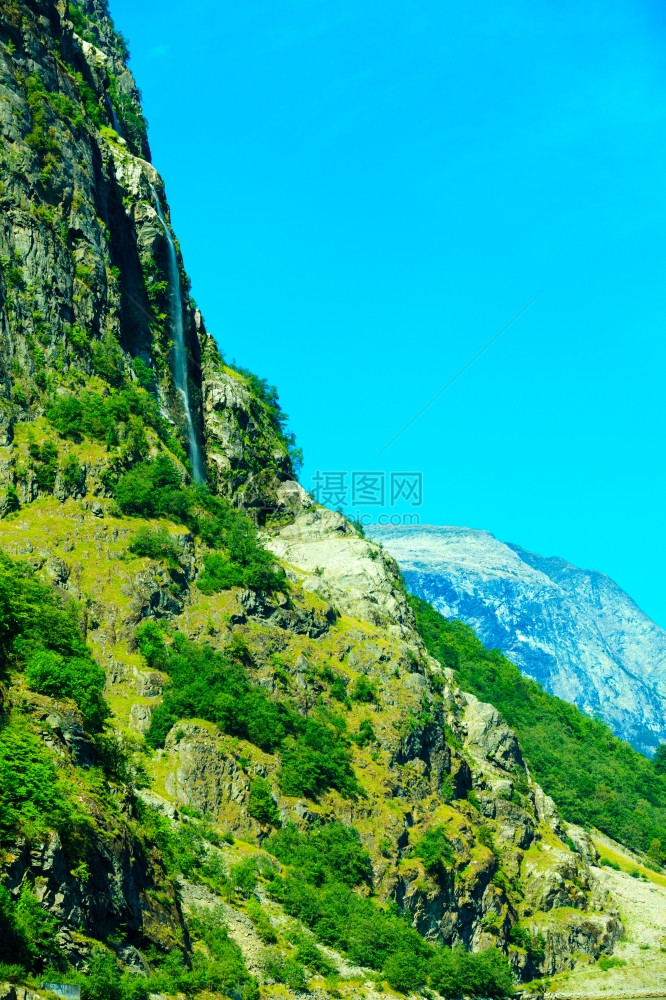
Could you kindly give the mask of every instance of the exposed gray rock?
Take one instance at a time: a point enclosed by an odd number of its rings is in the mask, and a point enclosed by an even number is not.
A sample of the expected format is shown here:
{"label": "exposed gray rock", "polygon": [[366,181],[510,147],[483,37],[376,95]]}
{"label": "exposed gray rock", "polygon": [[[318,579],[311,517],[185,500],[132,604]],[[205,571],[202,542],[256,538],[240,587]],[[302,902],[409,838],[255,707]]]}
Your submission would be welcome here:
{"label": "exposed gray rock", "polygon": [[429,602],[446,616],[461,619],[472,626],[486,646],[500,649],[527,674],[542,683],[548,691],[574,704],[590,715],[601,715],[616,734],[648,754],[666,737],[666,631],[650,620],[620,587],[602,573],[579,569],[558,558],[543,558],[513,545],[500,542],[488,532],[456,527],[412,526],[386,527],[370,526],[366,533],[381,542],[398,561],[411,591]]}
{"label": "exposed gray rock", "polygon": [[467,736],[467,744],[472,752],[490,760],[505,770],[524,767],[522,755],[514,732],[506,724],[497,710],[492,706],[481,702],[471,694],[464,694],[463,698],[466,704],[464,720]]}
{"label": "exposed gray rock", "polygon": [[566,824],[566,834],[575,847],[580,856],[590,865],[597,865],[599,862],[599,853],[590,836],[585,830],[574,824]]}

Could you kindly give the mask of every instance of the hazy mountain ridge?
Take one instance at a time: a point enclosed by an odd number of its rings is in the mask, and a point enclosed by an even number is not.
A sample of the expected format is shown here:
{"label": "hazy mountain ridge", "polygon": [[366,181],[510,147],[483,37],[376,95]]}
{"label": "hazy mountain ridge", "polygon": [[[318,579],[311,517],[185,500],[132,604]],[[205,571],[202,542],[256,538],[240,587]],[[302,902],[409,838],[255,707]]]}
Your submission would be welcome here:
{"label": "hazy mountain ridge", "polygon": [[486,645],[500,649],[527,674],[540,682],[548,691],[576,704],[588,714],[601,716],[617,734],[645,753],[651,753],[666,736],[666,631],[657,626],[616,583],[602,573],[580,569],[557,557],[542,557],[513,544],[501,542],[487,531],[455,527],[372,527],[368,534],[381,541],[400,564],[409,589],[435,606],[445,616],[458,618],[473,626]]}

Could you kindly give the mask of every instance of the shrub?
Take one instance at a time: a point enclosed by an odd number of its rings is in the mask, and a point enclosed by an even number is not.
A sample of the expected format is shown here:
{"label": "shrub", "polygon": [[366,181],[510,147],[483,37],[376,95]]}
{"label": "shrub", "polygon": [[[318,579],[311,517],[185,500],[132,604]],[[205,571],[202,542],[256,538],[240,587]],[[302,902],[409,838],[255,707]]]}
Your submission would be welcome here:
{"label": "shrub", "polygon": [[21,942],[29,964],[33,965],[38,961],[58,961],[59,957],[58,948],[55,937],[55,932],[57,928],[57,921],[42,908],[36,898],[31,886],[25,880],[15,910],[15,928]]}
{"label": "shrub", "polygon": [[444,875],[455,862],[455,856],[443,826],[433,826],[423,836],[412,848],[409,855],[422,859],[425,870],[431,875],[440,876]]}
{"label": "shrub", "polygon": [[496,852],[493,831],[491,827],[486,823],[479,828],[477,835],[478,842],[489,849],[494,853]]}
{"label": "shrub", "polygon": [[452,949],[439,949],[431,963],[429,980],[432,987],[448,1000],[463,995],[472,997],[501,998],[509,996],[513,993],[514,983],[513,975],[506,959],[497,949],[491,948],[480,953],[470,954],[459,948]]}
{"label": "shrub", "polygon": [[247,901],[246,910],[252,921],[258,936],[264,944],[273,944],[277,942],[277,935],[274,928],[260,903],[256,898],[252,897]]}
{"label": "shrub", "polygon": [[[112,386],[119,387],[125,381],[125,357],[116,338],[111,333],[107,333],[103,339],[92,342],[92,365],[95,373],[102,378]],[[94,280],[94,276],[90,280]]]}
{"label": "shrub", "polygon": [[626,961],[614,956],[604,956],[599,959],[597,965],[603,971],[607,971],[613,968],[621,967],[626,965]]}
{"label": "shrub", "polygon": [[65,458],[62,464],[62,469],[63,483],[67,492],[72,493],[76,491],[81,487],[83,479],[83,469],[76,456],[70,452]]}
{"label": "shrub", "polygon": [[116,500],[124,514],[147,517],[167,517],[184,524],[201,537],[205,543],[219,550],[205,557],[204,569],[196,585],[208,595],[237,585],[269,592],[284,586],[284,572],[275,568],[275,558],[259,544],[254,524],[244,512],[235,509],[226,501],[211,494],[203,487],[191,488],[185,487],[182,476],[170,460],[163,454],[154,459],[142,462],[119,479],[115,492]]}
{"label": "shrub", "polygon": [[69,396],[59,396],[47,410],[47,418],[58,431],[61,436],[78,442],[85,436],[116,445],[127,433],[132,417],[139,418],[139,424],[153,427],[163,438],[167,433],[154,398],[146,391],[132,386],[121,390],[112,390],[108,395],[92,392],[82,392],[79,397]]}
{"label": "shrub", "polygon": [[155,372],[139,357],[133,358],[132,366],[135,376],[140,387],[150,392],[154,391],[155,385]]}
{"label": "shrub", "polygon": [[31,457],[35,463],[35,475],[39,489],[49,493],[53,491],[58,470],[58,448],[54,442],[48,440],[43,443],[41,447],[35,444],[31,444],[29,450]]}
{"label": "shrub", "polygon": [[365,703],[376,702],[377,696],[375,685],[362,674],[357,680],[352,690],[351,696],[353,700]]}
{"label": "shrub", "polygon": [[236,586],[268,592],[278,590],[284,586],[285,577],[283,571],[275,568],[275,558],[259,544],[253,524],[244,513],[229,508],[225,513],[219,539],[214,540],[216,544],[224,546],[225,554],[217,552],[207,556],[204,561],[204,570],[196,585],[206,595]]}
{"label": "shrub", "polygon": [[77,606],[71,601],[65,603],[55,589],[39,582],[31,571],[0,554],[0,657],[4,654],[5,661],[11,655],[15,665],[25,671],[28,683],[40,693],[73,698],[81,710],[85,722],[91,729],[99,730],[108,714],[108,709],[102,695],[105,679],[103,670],[93,660],[81,634]]}
{"label": "shrub", "polygon": [[19,265],[13,265],[6,268],[5,272],[5,278],[8,288],[13,289],[19,289],[23,288],[25,282],[23,270]]}
{"label": "shrub", "polygon": [[347,797],[353,797],[361,791],[351,767],[351,755],[346,745],[332,728],[308,719],[295,737],[288,736],[282,746],[282,764],[278,780],[281,789],[286,795],[316,798],[329,788],[335,788]]}
{"label": "shrub", "polygon": [[315,972],[323,976],[330,976],[338,971],[335,965],[315,943],[311,938],[302,933],[296,936],[294,942],[297,946],[295,957],[296,961],[311,971]]}
{"label": "shrub", "polygon": [[80,400],[73,396],[66,396],[57,400],[47,411],[47,417],[56,428],[62,437],[67,437],[73,440],[79,440],[83,429],[82,420],[83,408]]}
{"label": "shrub", "polygon": [[166,517],[185,523],[189,506],[182,476],[172,462],[164,455],[159,455],[153,460],[142,462],[119,479],[115,492],[115,498],[121,510],[125,514],[149,518],[158,517]]}
{"label": "shrub", "polygon": [[227,589],[244,586],[244,577],[243,568],[219,553],[214,553],[205,557],[204,564],[204,570],[197,582],[198,588],[205,594],[209,595]]}
{"label": "shrub", "polygon": [[250,794],[248,806],[248,814],[263,824],[277,827],[281,825],[279,810],[273,798],[270,784],[263,778],[259,777],[253,780],[250,786]]}
{"label": "shrub", "polygon": [[426,976],[426,960],[420,956],[415,956],[411,951],[399,951],[388,956],[383,964],[382,973],[389,985],[398,991],[404,993],[415,991],[425,984]]}
{"label": "shrub", "polygon": [[165,529],[152,529],[142,526],[134,535],[129,546],[129,551],[137,556],[166,561],[169,566],[178,567],[180,552],[174,537]]}
{"label": "shrub", "polygon": [[416,990],[428,982],[447,997],[473,996],[506,997],[513,992],[513,977],[507,960],[496,950],[470,955],[462,950],[452,952],[426,942],[395,908],[379,908],[373,900],[358,893],[354,888],[364,883],[372,887],[372,871],[369,858],[356,831],[339,823],[333,823],[303,832],[290,825],[272,835],[264,844],[288,869],[285,876],[274,874],[268,885],[269,894],[281,903],[286,912],[310,928],[319,940],[346,953],[351,961],[381,971],[395,990]]}
{"label": "shrub", "polygon": [[29,685],[39,693],[55,697],[68,697],[73,699],[81,711],[85,726],[92,731],[101,731],[104,722],[110,713],[102,694],[105,683],[104,670],[89,657],[65,657],[51,650],[41,649],[31,654],[27,662],[26,671],[26,679]]}
{"label": "shrub", "polygon": [[8,485],[6,492],[6,509],[7,513],[11,513],[20,509],[20,500],[17,491],[13,485]]}
{"label": "shrub", "polygon": [[370,855],[363,845],[357,831],[337,821],[311,829],[306,834],[292,824],[273,834],[265,843],[265,848],[272,853],[283,863],[295,867],[306,882],[316,886],[321,886],[328,882],[339,882],[349,887],[372,883],[372,868]]}
{"label": "shrub", "polygon": [[294,990],[305,990],[307,983],[307,979],[302,965],[294,959],[284,957],[275,947],[264,951],[262,964],[266,974],[278,982],[284,984]]}
{"label": "shrub", "polygon": [[530,958],[537,961],[542,960],[545,954],[545,940],[543,934],[534,935],[528,928],[515,924],[511,927],[510,934],[510,938],[511,942],[523,948],[527,953]]}
{"label": "shrub", "polygon": [[376,734],[370,720],[366,718],[361,721],[357,734],[352,736],[353,741],[361,748],[377,742]]}

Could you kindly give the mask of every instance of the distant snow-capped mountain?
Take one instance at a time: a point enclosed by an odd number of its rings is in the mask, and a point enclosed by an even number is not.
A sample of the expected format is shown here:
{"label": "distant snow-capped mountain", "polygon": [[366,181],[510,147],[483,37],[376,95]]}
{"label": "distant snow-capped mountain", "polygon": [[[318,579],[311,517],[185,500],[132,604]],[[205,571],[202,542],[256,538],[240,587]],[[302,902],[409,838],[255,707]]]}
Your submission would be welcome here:
{"label": "distant snow-capped mountain", "polygon": [[548,691],[605,720],[615,733],[649,755],[666,736],[666,631],[655,624],[618,585],[602,573],[579,569],[559,558],[545,558],[500,541],[486,531],[455,527],[417,526],[413,527],[369,526],[367,534],[384,545],[401,566],[409,590],[429,602],[447,617],[459,618],[472,626],[486,645],[501,649],[524,673],[539,681]]}

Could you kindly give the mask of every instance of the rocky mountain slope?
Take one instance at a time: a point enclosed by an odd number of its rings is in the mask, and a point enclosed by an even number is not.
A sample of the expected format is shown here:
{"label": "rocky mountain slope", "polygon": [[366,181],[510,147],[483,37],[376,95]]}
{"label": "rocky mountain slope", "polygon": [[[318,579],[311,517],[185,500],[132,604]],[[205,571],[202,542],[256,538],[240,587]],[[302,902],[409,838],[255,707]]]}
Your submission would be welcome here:
{"label": "rocky mountain slope", "polygon": [[612,580],[598,572],[579,569],[558,558],[544,558],[494,538],[490,533],[466,528],[422,526],[418,527],[374,527],[368,531],[398,560],[410,590],[433,605],[443,614],[469,623],[488,647],[498,648],[525,673],[541,683],[546,690],[580,707],[587,714],[603,718],[616,734],[649,755],[666,739],[666,631],[654,624]]}
{"label": "rocky mountain slope", "polygon": [[11,0],[0,5],[0,203],[0,977],[17,983],[82,982],[84,999],[128,1000],[152,994],[197,996],[359,996],[427,988],[441,995],[506,995],[513,974],[527,981],[610,953],[623,930],[615,904],[589,866],[596,854],[585,832],[565,826],[525,765],[518,740],[494,708],[461,691],[452,673],[425,651],[395,561],[337,514],[315,505],[293,478],[294,448],[273,390],[254,375],[227,366],[191,298],[159,175],[151,164],[138,92],[126,64],[126,48],[101,1]]}

